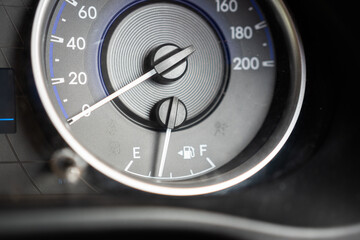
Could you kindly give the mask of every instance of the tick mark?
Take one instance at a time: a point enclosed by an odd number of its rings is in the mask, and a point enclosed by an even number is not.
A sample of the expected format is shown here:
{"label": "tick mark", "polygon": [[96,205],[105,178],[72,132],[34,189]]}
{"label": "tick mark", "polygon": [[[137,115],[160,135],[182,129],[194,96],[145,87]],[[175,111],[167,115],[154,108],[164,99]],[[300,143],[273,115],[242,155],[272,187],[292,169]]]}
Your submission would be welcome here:
{"label": "tick mark", "polygon": [[260,22],[255,25],[255,29],[258,30],[262,29],[267,27],[267,25],[266,21],[262,21]]}
{"label": "tick mark", "polygon": [[128,165],[126,166],[125,171],[127,171],[127,173],[134,161],[130,161]]}
{"label": "tick mark", "polygon": [[263,61],[262,64],[263,67],[275,67],[275,61],[271,60],[267,61]]}

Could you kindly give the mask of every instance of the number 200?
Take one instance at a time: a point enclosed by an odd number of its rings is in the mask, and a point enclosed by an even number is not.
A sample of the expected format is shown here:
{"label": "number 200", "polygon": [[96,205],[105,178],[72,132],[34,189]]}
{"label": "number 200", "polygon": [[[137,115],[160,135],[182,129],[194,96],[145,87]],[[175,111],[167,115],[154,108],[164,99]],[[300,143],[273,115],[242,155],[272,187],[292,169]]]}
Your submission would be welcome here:
{"label": "number 200", "polygon": [[241,57],[237,57],[233,59],[234,67],[233,69],[238,71],[239,70],[258,70],[260,66],[260,62],[258,58],[257,57],[253,57],[251,58],[247,57],[239,58]]}

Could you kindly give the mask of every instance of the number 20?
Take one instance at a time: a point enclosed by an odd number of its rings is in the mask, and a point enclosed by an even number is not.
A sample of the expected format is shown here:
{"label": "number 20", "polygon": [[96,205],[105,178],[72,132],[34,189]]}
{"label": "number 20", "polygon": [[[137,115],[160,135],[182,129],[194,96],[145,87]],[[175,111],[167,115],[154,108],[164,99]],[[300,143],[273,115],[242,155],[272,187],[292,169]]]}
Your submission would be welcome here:
{"label": "number 20", "polygon": [[85,85],[87,82],[87,77],[86,73],[82,72],[81,72],[78,74],[74,72],[71,72],[69,75],[69,76],[71,79],[70,83],[68,84],[71,85]]}

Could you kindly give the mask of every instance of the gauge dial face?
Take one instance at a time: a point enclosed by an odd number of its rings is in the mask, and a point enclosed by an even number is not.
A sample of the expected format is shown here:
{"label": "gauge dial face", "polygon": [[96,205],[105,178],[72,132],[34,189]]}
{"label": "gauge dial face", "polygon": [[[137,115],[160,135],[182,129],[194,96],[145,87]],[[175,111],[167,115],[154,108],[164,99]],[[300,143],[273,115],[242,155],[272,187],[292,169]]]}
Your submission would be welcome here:
{"label": "gauge dial face", "polygon": [[[179,195],[201,194],[223,189],[224,183],[242,176],[243,180],[253,174],[270,159],[269,155],[282,145],[279,141],[268,143],[272,134],[283,140],[291,132],[301,104],[303,88],[303,75],[293,75],[290,70],[292,66],[302,73],[301,57],[299,43],[287,42],[295,32],[288,30],[279,30],[284,36],[273,38],[272,24],[281,29],[281,23],[268,21],[260,5],[253,0],[140,1],[118,0],[62,0],[40,3],[33,34],[33,64],[37,86],[45,107],[56,128],[73,149],[93,166],[105,174],[121,182],[136,188],[157,193]],[[276,59],[288,58],[288,62],[279,64]],[[275,50],[287,44],[289,50]],[[242,181],[238,179],[227,186]],[[275,11],[275,7],[266,7]]]}

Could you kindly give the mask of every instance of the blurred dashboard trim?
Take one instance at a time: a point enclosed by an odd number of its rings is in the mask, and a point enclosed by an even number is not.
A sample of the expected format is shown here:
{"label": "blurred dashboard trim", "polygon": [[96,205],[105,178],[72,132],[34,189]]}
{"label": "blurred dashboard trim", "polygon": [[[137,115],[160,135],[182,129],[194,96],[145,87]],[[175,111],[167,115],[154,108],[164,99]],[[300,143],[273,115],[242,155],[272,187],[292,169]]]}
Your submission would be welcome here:
{"label": "blurred dashboard trim", "polygon": [[122,230],[134,231],[145,230],[176,230],[199,231],[207,234],[217,233],[226,238],[255,239],[275,239],[279,240],[286,239],[302,240],[309,239],[338,239],[347,240],[360,238],[360,224],[350,225],[345,227],[313,228],[295,227],[269,223],[237,217],[211,212],[179,208],[157,207],[119,207],[117,208],[94,208],[51,210],[43,210],[15,212],[4,213],[0,215],[0,235],[14,237],[28,236],[32,234],[45,234],[58,233],[65,234],[98,232],[113,230],[120,234]]}

